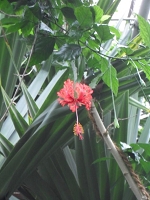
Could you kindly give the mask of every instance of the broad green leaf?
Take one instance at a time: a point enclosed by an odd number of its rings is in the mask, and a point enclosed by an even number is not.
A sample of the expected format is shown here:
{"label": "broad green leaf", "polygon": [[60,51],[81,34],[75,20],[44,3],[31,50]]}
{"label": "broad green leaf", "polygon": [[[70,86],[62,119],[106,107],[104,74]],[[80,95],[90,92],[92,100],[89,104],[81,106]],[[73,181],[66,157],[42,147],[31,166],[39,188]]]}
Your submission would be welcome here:
{"label": "broad green leaf", "polygon": [[104,15],[102,16],[100,21],[103,22],[107,20],[112,16],[109,15]]}
{"label": "broad green leaf", "polygon": [[140,146],[137,144],[134,143],[130,145],[134,151],[136,151],[140,149]]}
{"label": "broad green leaf", "polygon": [[[42,8],[38,2],[33,5],[29,7],[29,9],[33,14],[34,16],[40,20],[42,19]],[[33,21],[32,20],[32,22],[33,22]]]}
{"label": "broad green leaf", "polygon": [[93,27],[94,29],[97,33],[102,43],[103,42],[104,42],[113,38],[114,36],[114,35],[110,33],[110,30],[108,25],[94,25]]}
{"label": "broad green leaf", "polygon": [[109,26],[110,31],[115,34],[116,38],[119,39],[121,35],[121,34],[118,29],[112,26]]}
{"label": "broad green leaf", "polygon": [[140,34],[146,46],[147,45],[149,48],[150,46],[150,25],[142,16],[138,15],[137,14],[139,24],[140,32]]}
{"label": "broad green leaf", "polygon": [[20,22],[20,18],[18,17],[19,18],[16,17],[14,18],[5,18],[1,19],[1,22],[2,26],[6,26],[18,23]]}
{"label": "broad green leaf", "polygon": [[28,20],[25,20],[21,22],[20,25],[20,30],[18,31],[22,31],[21,32],[24,37],[30,36],[28,35],[33,34],[33,23],[32,22]]}
{"label": "broad green leaf", "polygon": [[55,43],[55,39],[46,35],[45,37],[39,36],[36,41],[32,55],[30,60],[30,64],[28,65],[32,66],[36,64],[40,63],[45,60],[49,58],[48,57],[52,54]]}
{"label": "broad green leaf", "polygon": [[93,18],[92,13],[89,7],[82,6],[80,7],[75,8],[75,12],[74,13],[78,21],[81,26],[81,27],[86,28],[91,27],[91,26],[93,23]]}
{"label": "broad green leaf", "polygon": [[18,23],[11,25],[7,28],[7,33],[12,33],[17,32],[20,28],[21,30],[21,27],[26,23],[22,22],[18,22]]}
{"label": "broad green leaf", "polygon": [[102,78],[105,83],[106,84],[108,85],[115,95],[116,96],[117,96],[119,83],[118,82],[116,70],[111,64],[109,64],[107,60],[103,58],[102,58],[101,62],[101,66],[100,68],[103,74]]}
{"label": "broad green leaf", "polygon": [[[27,6],[27,10],[26,8],[24,15],[24,19],[22,21],[21,30],[22,34],[26,37],[31,34],[31,33],[38,22],[38,18],[32,13],[31,8],[30,10]],[[34,8],[33,9],[34,11]]]}
{"label": "broad green leaf", "polygon": [[63,14],[67,20],[67,21],[72,22],[74,22],[76,19],[76,15],[75,17],[73,8],[69,7],[65,7],[61,8],[61,10]]}
{"label": "broad green leaf", "polygon": [[35,21],[36,22],[38,22],[38,18],[35,16],[40,14],[36,12],[40,12],[36,10],[37,8],[38,6],[39,8],[38,4],[36,4],[34,5],[33,6],[29,8],[28,6],[26,9],[24,15],[24,20],[31,20],[34,26]]}
{"label": "broad green leaf", "polygon": [[90,7],[92,14],[93,12],[93,18],[95,22],[100,23],[101,19],[103,15],[103,11],[100,7],[95,5],[96,6],[92,6]]}
{"label": "broad green leaf", "polygon": [[140,159],[140,163],[147,174],[150,172],[150,162],[142,159]]}
{"label": "broad green leaf", "polygon": [[77,58],[78,58],[81,53],[81,47],[79,45],[75,44],[66,44],[62,46],[58,51],[54,53],[54,59],[58,60],[59,61],[73,60]]}
{"label": "broad green leaf", "polygon": [[13,12],[13,6],[7,1],[9,0],[0,0],[0,10],[1,10],[7,13],[12,14]]}
{"label": "broad green leaf", "polygon": [[95,50],[99,49],[101,42],[101,41],[96,38],[90,37],[89,37],[88,41],[87,41],[89,46],[93,49]]}
{"label": "broad green leaf", "polygon": [[144,149],[145,153],[149,156],[150,156],[150,145],[148,144],[142,143],[138,143],[139,146]]}

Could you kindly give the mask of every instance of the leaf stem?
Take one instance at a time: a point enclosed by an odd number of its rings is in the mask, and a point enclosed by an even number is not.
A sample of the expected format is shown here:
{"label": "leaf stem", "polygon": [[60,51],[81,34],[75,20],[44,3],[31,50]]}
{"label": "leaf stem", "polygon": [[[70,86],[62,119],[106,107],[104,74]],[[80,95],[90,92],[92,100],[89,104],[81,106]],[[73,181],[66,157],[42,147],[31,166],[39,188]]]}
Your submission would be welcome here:
{"label": "leaf stem", "polygon": [[[110,59],[121,60],[125,61],[129,61],[131,58],[127,56],[128,57],[119,57],[111,56],[104,54],[99,51],[93,49],[86,44],[80,40],[78,41],[83,44],[89,49],[93,52],[102,56],[106,57]],[[141,57],[139,58],[132,58],[132,60],[136,61],[146,59],[150,59],[150,57]]]}

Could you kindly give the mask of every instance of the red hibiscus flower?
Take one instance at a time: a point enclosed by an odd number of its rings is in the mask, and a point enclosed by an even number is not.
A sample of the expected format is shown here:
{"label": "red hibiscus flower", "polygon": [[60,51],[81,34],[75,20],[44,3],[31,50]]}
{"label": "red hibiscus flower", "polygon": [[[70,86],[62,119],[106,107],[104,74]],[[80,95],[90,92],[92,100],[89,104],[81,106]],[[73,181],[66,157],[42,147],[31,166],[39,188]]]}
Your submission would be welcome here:
{"label": "red hibiscus flower", "polygon": [[64,86],[57,94],[59,98],[58,100],[59,102],[62,106],[67,105],[68,105],[70,109],[72,112],[76,112],[77,120],[77,122],[74,127],[74,134],[79,136],[80,139],[83,139],[82,135],[80,135],[84,133],[82,125],[78,122],[78,117],[77,110],[79,107],[80,106],[85,106],[88,111],[91,107],[92,94],[91,96],[92,92],[93,93],[92,89],[88,86],[84,84],[80,83],[75,83],[69,79],[64,82]]}
{"label": "red hibiscus flower", "polygon": [[75,112],[78,107],[83,105],[85,106],[87,110],[89,110],[91,106],[91,102],[92,98],[91,94],[93,93],[92,89],[88,86],[84,84],[80,83],[75,83],[69,79],[64,82],[64,86],[57,94],[59,97],[58,101],[62,106],[67,105],[68,105],[71,111],[74,112]]}

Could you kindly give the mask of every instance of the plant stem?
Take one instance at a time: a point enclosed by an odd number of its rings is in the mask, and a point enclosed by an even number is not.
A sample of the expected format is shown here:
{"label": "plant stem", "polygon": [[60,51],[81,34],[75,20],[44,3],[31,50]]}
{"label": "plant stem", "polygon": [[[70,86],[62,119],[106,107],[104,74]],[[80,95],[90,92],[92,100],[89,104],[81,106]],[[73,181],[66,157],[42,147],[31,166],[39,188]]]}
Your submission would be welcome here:
{"label": "plant stem", "polygon": [[[122,172],[130,187],[133,192],[138,200],[150,199],[148,198],[150,198],[144,187],[141,183],[137,185],[134,180],[132,176],[131,177],[131,173],[127,167],[121,156],[118,151],[118,147],[116,147],[116,146],[111,139],[101,119],[95,106],[94,102],[92,102],[91,114],[94,121],[95,122],[93,122],[96,127],[97,130],[96,133],[99,134],[100,137],[103,137],[105,143],[106,143],[108,150],[110,150],[110,151],[117,163]],[[140,184],[140,188],[139,186]]]}

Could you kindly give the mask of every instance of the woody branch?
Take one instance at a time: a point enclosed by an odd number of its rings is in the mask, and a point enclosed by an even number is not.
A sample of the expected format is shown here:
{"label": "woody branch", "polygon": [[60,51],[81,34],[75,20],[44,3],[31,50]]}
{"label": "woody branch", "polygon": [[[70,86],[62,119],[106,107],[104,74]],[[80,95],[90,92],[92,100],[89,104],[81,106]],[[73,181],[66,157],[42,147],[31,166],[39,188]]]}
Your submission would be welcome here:
{"label": "woody branch", "polygon": [[91,110],[92,116],[96,124],[98,130],[98,134],[102,133],[101,134],[100,136],[102,136],[108,148],[116,161],[122,172],[130,187],[133,192],[138,200],[140,200],[149,199],[148,195],[143,193],[145,192],[141,191],[133,179],[133,178],[130,173],[127,167],[121,157],[117,150],[116,146],[115,145],[111,139],[101,119],[95,106],[94,102],[92,102],[92,106]]}

